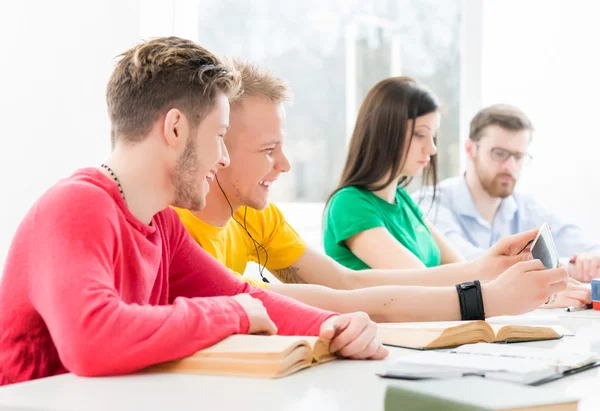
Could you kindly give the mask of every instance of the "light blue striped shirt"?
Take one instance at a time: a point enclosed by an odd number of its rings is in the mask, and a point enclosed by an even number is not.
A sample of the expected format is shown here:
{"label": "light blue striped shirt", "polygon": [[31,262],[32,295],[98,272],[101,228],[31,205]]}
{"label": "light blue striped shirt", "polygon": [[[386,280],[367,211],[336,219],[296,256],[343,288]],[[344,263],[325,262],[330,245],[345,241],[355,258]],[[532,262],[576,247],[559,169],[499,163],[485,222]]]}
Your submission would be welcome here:
{"label": "light blue striped shirt", "polygon": [[502,237],[535,228],[546,222],[551,226],[558,253],[563,261],[578,253],[593,251],[600,251],[600,244],[589,241],[579,226],[565,222],[550,212],[531,197],[515,191],[511,196],[503,199],[492,224],[485,220],[477,210],[463,175],[444,180],[438,187],[435,200],[435,204],[431,204],[432,188],[424,188],[411,196],[423,211],[425,216],[459,251],[466,258],[471,260],[481,255]]}

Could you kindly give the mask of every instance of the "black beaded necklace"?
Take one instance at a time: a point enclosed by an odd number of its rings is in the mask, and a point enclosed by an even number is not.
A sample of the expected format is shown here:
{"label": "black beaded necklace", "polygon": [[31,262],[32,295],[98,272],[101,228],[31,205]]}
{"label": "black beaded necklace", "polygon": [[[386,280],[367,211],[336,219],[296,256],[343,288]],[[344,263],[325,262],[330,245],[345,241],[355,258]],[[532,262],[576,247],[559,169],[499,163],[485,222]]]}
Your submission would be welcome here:
{"label": "black beaded necklace", "polygon": [[126,204],[127,204],[123,189],[120,182],[118,178],[114,172],[109,166],[105,164],[101,164],[101,167],[107,170],[110,174],[117,185],[119,189],[121,195]]}

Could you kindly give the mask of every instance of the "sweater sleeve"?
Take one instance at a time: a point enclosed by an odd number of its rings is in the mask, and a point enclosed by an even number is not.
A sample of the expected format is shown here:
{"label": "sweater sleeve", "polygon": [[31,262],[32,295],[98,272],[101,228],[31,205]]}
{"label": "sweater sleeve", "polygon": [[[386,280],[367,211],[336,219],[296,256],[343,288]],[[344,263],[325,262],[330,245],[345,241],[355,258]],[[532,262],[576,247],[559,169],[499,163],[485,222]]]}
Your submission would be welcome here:
{"label": "sweater sleeve", "polygon": [[157,363],[187,356],[232,334],[248,332],[248,317],[236,300],[216,294],[207,298],[178,298],[169,305],[149,305],[139,297],[144,291],[128,289],[123,290],[123,277],[145,269],[125,259],[125,267],[116,270],[114,260],[120,236],[116,207],[113,200],[96,187],[72,189],[63,187],[46,194],[35,210],[34,225],[37,244],[30,262],[29,294],[31,302],[44,321],[61,360],[66,369],[76,374],[88,376],[111,375],[132,372]]}
{"label": "sweater sleeve", "polygon": [[230,296],[241,293],[249,293],[252,297],[260,299],[265,307],[270,317],[277,326],[279,335],[319,335],[321,324],[335,313],[309,306],[288,297],[255,287],[246,282],[242,281],[197,244],[187,232],[175,213],[171,210],[173,215],[174,237],[176,243],[175,252],[172,260],[170,282],[170,295],[176,302],[178,297],[194,298],[198,296],[207,297],[219,295]]}

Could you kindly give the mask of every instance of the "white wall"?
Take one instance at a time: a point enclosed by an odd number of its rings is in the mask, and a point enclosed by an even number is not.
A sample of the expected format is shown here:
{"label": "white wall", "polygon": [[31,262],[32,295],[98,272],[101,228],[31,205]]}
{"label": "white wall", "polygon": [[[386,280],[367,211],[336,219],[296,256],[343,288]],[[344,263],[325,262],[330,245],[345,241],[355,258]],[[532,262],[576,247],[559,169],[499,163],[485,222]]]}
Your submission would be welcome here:
{"label": "white wall", "polygon": [[80,167],[99,165],[109,154],[109,124],[106,112],[105,87],[113,67],[115,56],[139,41],[140,26],[139,0],[68,1],[27,0],[0,2],[0,37],[3,43],[0,57],[0,132],[2,139],[0,146],[0,174],[2,181],[2,197],[0,203],[0,268],[3,264],[13,234],[23,216],[37,198],[51,185]]}
{"label": "white wall", "polygon": [[[105,87],[116,55],[139,41],[141,32],[144,37],[173,34],[194,38],[198,2],[182,0],[143,0],[63,1],[24,0],[0,3],[0,33],[3,49],[0,55],[0,173],[2,184],[0,207],[0,268],[3,263],[12,236],[23,215],[44,190],[79,167],[98,165],[107,156],[109,149],[109,127],[105,103]],[[600,27],[596,21],[600,3],[586,0],[482,0],[481,104],[486,105],[499,102],[515,103],[531,115],[537,130],[532,150],[536,158],[533,166],[526,170],[520,185],[564,217],[579,223],[600,241],[600,218],[596,218],[600,188],[597,183],[600,176],[600,137],[594,122],[597,110],[596,96],[600,95],[600,61],[596,42],[600,35]],[[316,234],[310,239],[315,243],[320,239]]]}
{"label": "white wall", "polygon": [[529,191],[550,208],[565,218],[580,224],[595,240],[600,241],[600,131],[597,124],[600,89],[600,55],[598,51],[600,3],[586,0],[483,0],[482,105],[504,102],[516,105],[529,114],[537,130],[531,147],[535,162],[527,168],[520,183],[520,188]]}

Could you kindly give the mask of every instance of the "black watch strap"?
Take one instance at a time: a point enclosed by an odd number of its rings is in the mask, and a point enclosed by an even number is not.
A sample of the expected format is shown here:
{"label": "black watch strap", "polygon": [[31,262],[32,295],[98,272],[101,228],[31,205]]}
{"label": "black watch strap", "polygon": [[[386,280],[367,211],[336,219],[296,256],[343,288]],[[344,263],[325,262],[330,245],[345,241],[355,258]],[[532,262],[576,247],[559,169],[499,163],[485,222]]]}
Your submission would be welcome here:
{"label": "black watch strap", "polygon": [[476,281],[462,283],[456,285],[459,301],[462,320],[485,320],[485,315],[480,282],[476,280]]}

